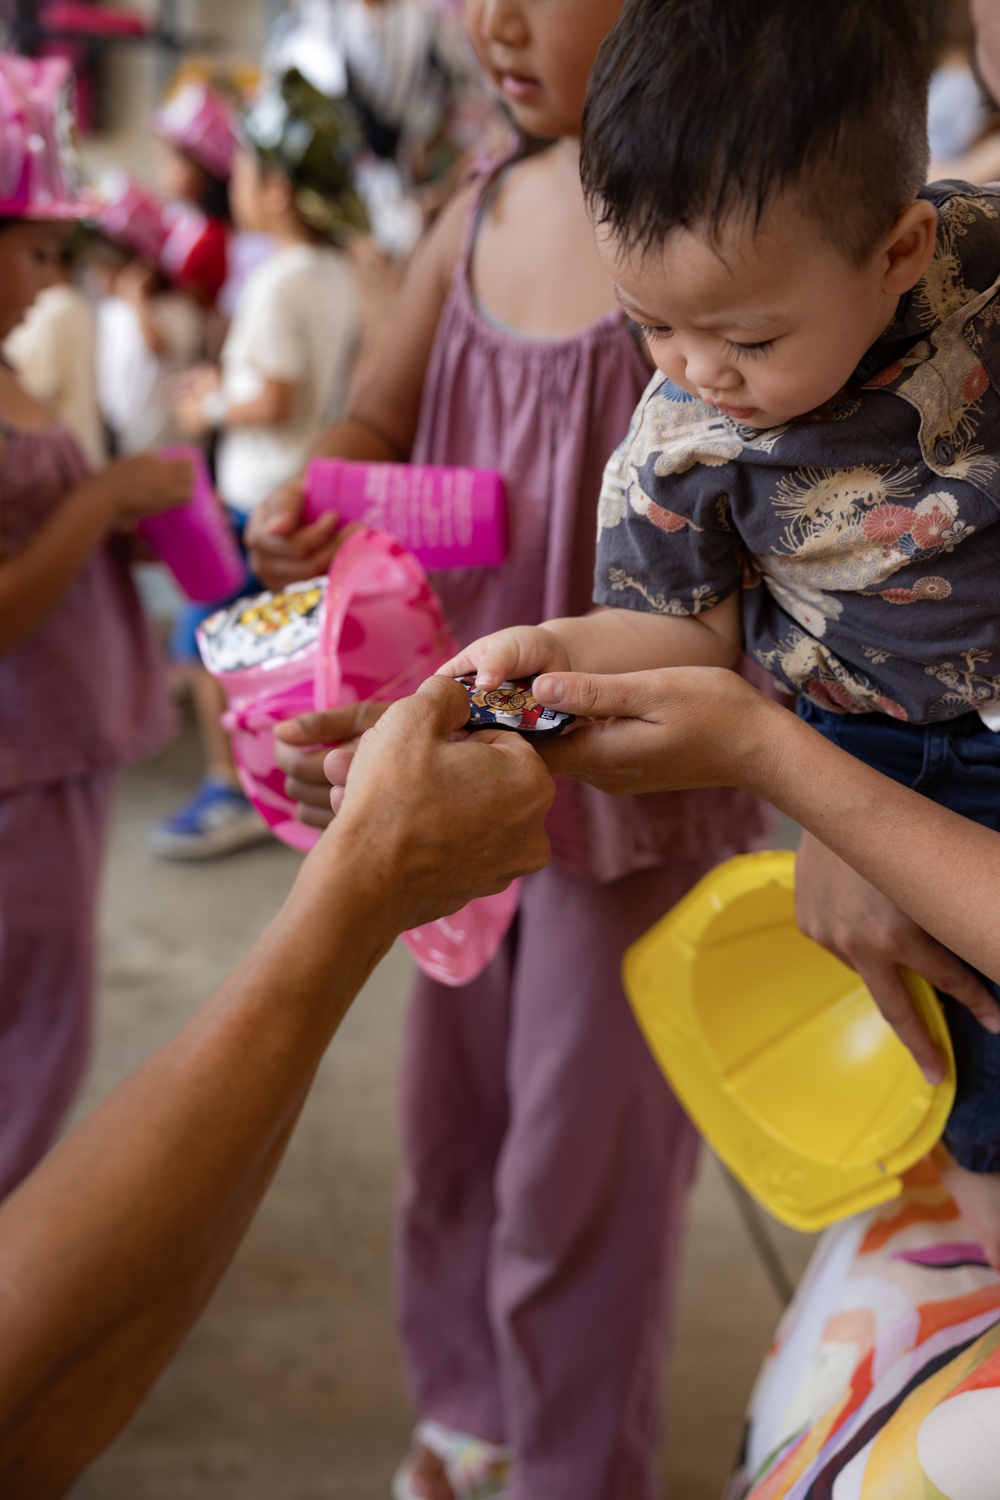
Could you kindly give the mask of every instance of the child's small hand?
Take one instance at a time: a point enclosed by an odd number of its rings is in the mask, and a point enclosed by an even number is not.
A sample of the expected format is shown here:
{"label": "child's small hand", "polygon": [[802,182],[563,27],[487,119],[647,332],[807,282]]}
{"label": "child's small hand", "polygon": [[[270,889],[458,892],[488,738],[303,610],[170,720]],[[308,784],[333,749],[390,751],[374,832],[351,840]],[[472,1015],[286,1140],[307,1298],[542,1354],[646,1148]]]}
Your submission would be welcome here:
{"label": "child's small hand", "polygon": [[199,365],[177,377],[171,386],[172,409],[175,420],[181,432],[185,437],[197,439],[205,435],[214,425],[210,412],[206,408],[206,399],[221,389],[221,373],[215,365]]}
{"label": "child's small hand", "polygon": [[389,704],[370,700],[338,709],[309,713],[275,725],[275,756],[278,766],[286,772],[285,793],[298,804],[297,816],[305,825],[326,828],[341,804],[352,761],[363,734],[383,715]]}
{"label": "child's small hand", "polygon": [[185,504],[190,500],[194,483],[194,463],[188,459],[162,459],[152,453],[143,453],[119,460],[107,466],[92,482],[104,490],[111,509],[113,523],[128,523]]}
{"label": "child's small hand", "polygon": [[303,521],[304,499],[302,481],[290,481],[281,485],[251,514],[245,538],[252,570],[270,589],[284,589],[291,583],[318,576],[328,570],[333,557],[347,534],[344,530],[338,531],[339,519],[335,512],[326,512],[309,524]]}
{"label": "child's small hand", "polygon": [[542,672],[571,670],[571,664],[565,646],[547,626],[516,626],[482,637],[440,668],[437,675],[452,677],[475,673],[477,687],[493,689],[506,680],[530,677]]}

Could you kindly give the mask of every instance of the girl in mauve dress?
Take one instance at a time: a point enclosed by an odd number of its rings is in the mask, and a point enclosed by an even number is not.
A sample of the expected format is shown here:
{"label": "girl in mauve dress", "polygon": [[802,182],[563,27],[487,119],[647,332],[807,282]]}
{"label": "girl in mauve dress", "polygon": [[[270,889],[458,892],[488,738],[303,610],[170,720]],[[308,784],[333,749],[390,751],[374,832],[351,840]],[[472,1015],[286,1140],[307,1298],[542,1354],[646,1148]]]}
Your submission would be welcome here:
{"label": "girl in mauve dress", "polygon": [[[610,799],[578,783],[564,782],[548,822],[554,861],[523,883],[519,912],[503,946],[478,980],[454,990],[417,975],[408,1014],[402,1081],[403,1175],[396,1245],[398,1326],[407,1377],[420,1423],[394,1482],[397,1499],[656,1500],[664,1399],[662,1382],[685,1201],[696,1155],[696,1135],[658,1073],[629,1010],[619,977],[623,951],[717,861],[760,843],[769,825],[761,805],[742,792],[693,792]],[[480,172],[448,205],[412,258],[387,354],[342,421],[322,436],[316,451],[344,458],[474,466],[502,471],[509,500],[510,546],[503,567],[437,574],[433,579],[459,642],[505,624],[591,608],[597,501],[604,464],[624,434],[651,371],[598,258],[578,176],[578,141],[587,77],[621,0],[468,0],[466,15],[473,46],[526,139],[522,150]],[[255,570],[270,584],[324,572],[335,542],[322,521],[300,530],[301,490],[290,485],[256,512],[250,534]],[[299,743],[341,739],[351,729],[331,718],[302,726]],[[303,774],[323,759],[302,755]]]}
{"label": "girl in mauve dress", "polygon": [[[91,473],[79,441],[49,407],[28,394],[5,363],[0,362],[0,1197],[26,1175],[50,1145],[87,1060],[92,1005],[95,907],[115,767],[159,749],[173,729],[157,651],[130,577],[124,529],[144,515],[185,503],[192,486],[191,464],[140,455]],[[76,197],[63,125],[68,117],[68,65],[61,59],[32,60],[0,55],[0,112],[7,123],[0,158],[0,341],[18,324],[39,291],[54,281],[69,224],[88,208]]]}

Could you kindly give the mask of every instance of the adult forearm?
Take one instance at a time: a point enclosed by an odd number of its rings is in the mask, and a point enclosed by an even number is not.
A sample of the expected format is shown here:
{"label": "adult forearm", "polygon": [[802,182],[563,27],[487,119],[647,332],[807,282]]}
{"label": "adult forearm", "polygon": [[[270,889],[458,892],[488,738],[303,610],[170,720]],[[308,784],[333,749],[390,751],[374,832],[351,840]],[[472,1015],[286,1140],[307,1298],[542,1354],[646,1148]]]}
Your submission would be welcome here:
{"label": "adult forearm", "polygon": [[1000,939],[995,918],[1000,889],[1000,836],[883,777],[838,748],[783,709],[762,699],[755,705],[756,731],[742,740],[740,782],[793,817],[891,899],[921,927],[992,978],[1000,981]]}
{"label": "adult forearm", "polygon": [[[354,994],[393,934],[358,861],[344,859],[341,878],[319,882],[307,867],[282,912],[238,969],[179,1036],[118,1090],[54,1152],[0,1211],[0,1491],[11,1500],[42,1500],[59,1494],[124,1425],[200,1311],[238,1244],[283,1151],[321,1056]],[[344,858],[332,839],[317,859]]]}

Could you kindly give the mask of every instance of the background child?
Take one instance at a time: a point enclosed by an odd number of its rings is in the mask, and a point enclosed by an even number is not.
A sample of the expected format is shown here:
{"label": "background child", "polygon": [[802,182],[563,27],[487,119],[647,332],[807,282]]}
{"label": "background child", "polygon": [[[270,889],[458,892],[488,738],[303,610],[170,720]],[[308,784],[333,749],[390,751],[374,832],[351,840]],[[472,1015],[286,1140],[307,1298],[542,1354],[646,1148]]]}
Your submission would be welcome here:
{"label": "background child", "polygon": [[[352,266],[341,244],[366,224],[364,211],[351,183],[352,162],[361,140],[350,108],[323,96],[294,71],[261,92],[245,116],[248,145],[236,158],[232,183],[233,212],[239,228],[272,236],[277,248],[247,279],[223,350],[221,368],[204,367],[192,372],[180,386],[175,409],[185,433],[198,438],[218,429],[217,476],[219,493],[241,530],[251,512],[275,486],[301,470],[316,432],[343,412],[359,338],[358,294]],[[208,771],[194,798],[151,830],[149,844],[155,854],[177,858],[209,858],[267,838],[268,830],[239,789],[228,741],[218,721],[224,705],[218,688],[200,667],[195,668],[195,697]],[[177,653],[197,662],[194,626],[212,610],[187,610],[174,640]]]}
{"label": "background child", "polygon": [[196,300],[172,286],[160,267],[166,236],[161,202],[126,173],[116,172],[102,180],[98,231],[85,256],[98,294],[98,389],[101,408],[118,454],[129,454],[177,442],[181,435],[172,410],[172,382],[203,355],[205,315]]}
{"label": "background child", "polygon": [[[192,484],[191,465],[138,456],[91,475],[76,437],[0,363],[0,849],[0,1193],[8,1192],[47,1150],[83,1070],[90,1041],[95,905],[115,767],[159,749],[173,728],[157,652],[129,575],[119,530],[131,520],[185,502]],[[0,105],[5,119],[24,124],[23,136],[10,132],[7,154],[0,160],[0,339],[17,325],[39,291],[55,277],[68,221],[82,212],[72,190],[72,165],[60,152],[58,123],[66,118],[66,65],[59,60],[36,62],[0,55]],[[32,141],[30,161],[17,150],[18,139]]]}
{"label": "background child", "polygon": [[106,461],[106,437],[97,394],[96,314],[92,301],[77,282],[76,273],[85,241],[83,234],[74,232],[64,242],[54,283],[43,290],[25,317],[4,343],[3,353],[14,367],[21,385],[40,401],[51,405],[78,439],[91,467],[101,467]]}
{"label": "background child", "polygon": [[[997,582],[1000,406],[997,314],[1000,194],[951,182],[920,192],[926,169],[927,55],[917,14],[907,0],[835,0],[804,10],[793,0],[770,0],[738,14],[722,0],[631,0],[595,71],[585,133],[584,172],[605,261],[617,276],[619,298],[644,329],[660,371],[605,476],[595,598],[613,608],[584,620],[555,621],[478,642],[444,671],[477,670],[484,687],[507,675],[563,669],[613,672],[676,664],[729,665],[745,640],[755,659],[799,695],[800,716],[874,767],[990,827],[1000,827],[1000,586]],[[1000,1008],[971,1012],[946,1002],[958,1069],[958,1093],[945,1138],[957,1166],[948,1184],[1000,1265]],[[728,98],[730,133],[720,151],[708,80]],[[553,680],[536,683],[539,701],[558,707]],[[760,105],[780,93],[781,109]]]}
{"label": "background child", "polygon": [[[395,1495],[448,1500],[466,1484],[478,1494],[522,1500],[651,1500],[660,1493],[656,1462],[663,1410],[662,1377],[685,1195],[693,1168],[696,1137],[654,1068],[619,983],[622,951],[717,860],[762,836],[764,813],[750,798],[699,794],[616,801],[563,782],[549,824],[555,862],[525,883],[518,917],[498,955],[479,979],[457,992],[417,976],[407,1022],[402,1089],[403,1183],[397,1243],[399,1332],[419,1424],[412,1454],[397,1473]],[[577,142],[587,75],[619,0],[472,0],[466,11],[470,35],[487,72],[525,134],[550,141],[477,177],[443,212],[410,264],[390,348],[344,420],[323,438],[323,451],[355,458],[478,465],[503,471],[510,501],[510,553],[502,569],[438,575],[434,581],[460,639],[513,619],[589,608],[599,473],[650,373],[595,252],[580,189]],[[321,571],[329,560],[328,528],[293,531],[301,493],[292,486],[251,518],[252,558],[267,582]],[[349,730],[330,717],[318,737],[336,739]],[[299,742],[318,738],[310,723]]]}
{"label": "background child", "polygon": [[165,216],[166,237],[162,257],[163,266],[177,284],[197,298],[204,306],[213,308],[227,279],[230,220],[228,185],[238,144],[238,134],[234,108],[222,95],[201,80],[187,78],[171,94],[155,117],[155,127],[164,145],[161,171],[163,188],[168,200]]}

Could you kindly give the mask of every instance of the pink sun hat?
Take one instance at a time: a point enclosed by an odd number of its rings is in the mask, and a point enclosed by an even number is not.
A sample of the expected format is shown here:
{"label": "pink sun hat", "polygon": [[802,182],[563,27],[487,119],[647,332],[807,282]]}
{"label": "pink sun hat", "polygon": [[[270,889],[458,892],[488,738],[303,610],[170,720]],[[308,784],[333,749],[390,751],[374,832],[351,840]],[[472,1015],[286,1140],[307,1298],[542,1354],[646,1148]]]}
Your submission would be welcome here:
{"label": "pink sun hat", "polygon": [[97,182],[94,222],[101,233],[121,246],[131,254],[155,266],[159,265],[167,236],[164,220],[164,204],[150,190],[121,168],[107,171]]}
{"label": "pink sun hat", "polygon": [[76,142],[72,70],[67,58],[32,59],[0,52],[0,217],[42,220],[73,220],[90,216],[93,206],[82,188],[82,178]]}
{"label": "pink sun hat", "polygon": [[190,79],[183,82],[166,100],[154,117],[154,128],[157,134],[179,150],[184,152],[209,173],[225,182],[230,178],[235,155],[240,143],[235,112],[221,95],[200,80]]}

